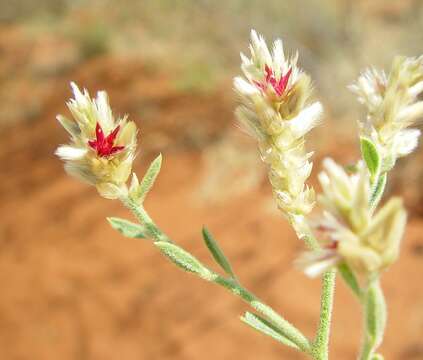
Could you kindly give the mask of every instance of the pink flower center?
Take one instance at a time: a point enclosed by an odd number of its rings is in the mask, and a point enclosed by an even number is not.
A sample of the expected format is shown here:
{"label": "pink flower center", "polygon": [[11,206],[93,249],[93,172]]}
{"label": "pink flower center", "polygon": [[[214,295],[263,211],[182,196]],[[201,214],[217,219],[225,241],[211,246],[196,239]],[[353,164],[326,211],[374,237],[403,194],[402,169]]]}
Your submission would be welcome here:
{"label": "pink flower center", "polygon": [[271,86],[275,92],[279,97],[282,96],[287,88],[288,82],[292,72],[292,68],[290,68],[285,75],[281,75],[281,77],[277,80],[273,71],[268,65],[265,65],[265,78],[263,82],[254,82],[261,90],[266,91],[269,86]]}
{"label": "pink flower center", "polygon": [[120,129],[119,125],[108,135],[105,137],[102,129],[99,123],[97,121],[96,128],[96,140],[89,140],[88,143],[91,148],[96,151],[97,155],[101,157],[107,157],[115,154],[125,148],[124,146],[115,146],[114,143],[117,135]]}

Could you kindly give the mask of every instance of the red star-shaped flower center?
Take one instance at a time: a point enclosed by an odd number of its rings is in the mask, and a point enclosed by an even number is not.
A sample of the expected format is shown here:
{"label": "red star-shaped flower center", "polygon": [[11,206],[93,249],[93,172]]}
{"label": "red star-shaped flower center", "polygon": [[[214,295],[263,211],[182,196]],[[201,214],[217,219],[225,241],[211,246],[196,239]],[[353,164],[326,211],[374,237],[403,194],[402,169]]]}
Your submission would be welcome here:
{"label": "red star-shaped flower center", "polygon": [[292,72],[292,68],[289,69],[285,75],[281,75],[281,77],[277,80],[273,71],[268,65],[265,65],[265,77],[264,82],[255,82],[258,87],[264,91],[266,91],[269,85],[270,85],[278,96],[282,96],[284,93],[288,85],[288,82]]}
{"label": "red star-shaped flower center", "polygon": [[115,146],[114,143],[117,135],[120,129],[120,125],[117,126],[110,134],[105,137],[102,129],[99,123],[97,121],[96,128],[96,140],[89,140],[88,143],[91,148],[96,151],[97,155],[101,157],[108,157],[117,153],[125,148],[124,146]]}

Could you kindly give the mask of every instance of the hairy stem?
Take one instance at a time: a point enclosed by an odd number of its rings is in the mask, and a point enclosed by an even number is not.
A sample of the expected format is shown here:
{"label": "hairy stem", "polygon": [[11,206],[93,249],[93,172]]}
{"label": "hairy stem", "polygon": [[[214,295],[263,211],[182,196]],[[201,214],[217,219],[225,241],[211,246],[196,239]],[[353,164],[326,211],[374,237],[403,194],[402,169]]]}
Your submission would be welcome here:
{"label": "hairy stem", "polygon": [[[333,303],[333,299],[335,290],[336,270],[328,270],[323,276],[322,282],[321,301],[319,324],[315,340],[312,346],[312,355],[315,360],[328,360],[328,349]],[[320,246],[309,225],[304,218],[302,218],[296,217],[291,217],[290,221],[299,237],[304,241],[307,247],[311,250],[318,250]]]}
{"label": "hairy stem", "polygon": [[[240,285],[239,282],[233,279],[227,279],[209,270],[211,275],[207,280],[222,286],[236,295],[246,302],[255,310],[263,316],[288,339],[298,347],[301,351],[311,354],[311,345],[309,340],[294,326],[277,313],[270,307],[262,302],[253,294]],[[160,230],[144,209],[144,208],[129,198],[122,198],[121,200],[126,207],[133,212],[133,213],[144,226],[154,241],[161,242],[163,241],[172,243],[169,237]]]}
{"label": "hairy stem", "polygon": [[154,222],[142,206],[139,205],[129,197],[125,197],[120,199],[125,206],[133,213],[140,223],[144,225],[148,233],[148,235],[152,237],[155,241],[159,241],[172,242],[167,235],[162,232]]}
{"label": "hairy stem", "polygon": [[322,284],[321,304],[319,325],[316,337],[312,347],[312,351],[313,355],[316,360],[328,360],[328,350],[330,331],[332,313],[333,303],[333,299],[335,290],[336,270],[329,270],[323,275]]}

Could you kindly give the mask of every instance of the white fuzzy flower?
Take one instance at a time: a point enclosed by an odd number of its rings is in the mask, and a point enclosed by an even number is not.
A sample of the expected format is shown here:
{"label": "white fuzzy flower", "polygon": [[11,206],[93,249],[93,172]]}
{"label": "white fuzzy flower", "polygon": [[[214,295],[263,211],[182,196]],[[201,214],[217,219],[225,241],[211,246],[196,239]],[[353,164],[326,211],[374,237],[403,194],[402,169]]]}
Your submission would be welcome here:
{"label": "white fuzzy flower", "polygon": [[324,210],[323,215],[313,226],[327,237],[323,249],[304,253],[297,261],[297,265],[301,267],[308,276],[315,276],[344,261],[360,279],[368,280],[371,275],[383,270],[395,261],[399,253],[399,247],[406,223],[406,213],[400,198],[392,198],[378,211],[374,215],[369,202],[370,196],[369,175],[363,164],[359,164],[357,173],[348,175],[343,168],[330,159],[324,159],[324,165],[325,171],[318,176],[323,189],[323,194],[318,198]]}
{"label": "white fuzzy flower", "polygon": [[307,104],[312,89],[310,77],[297,66],[298,55],[289,58],[285,57],[282,40],[275,40],[272,52],[268,48],[264,38],[253,30],[251,34],[251,42],[250,46],[251,58],[241,53],[243,77],[235,77],[234,82],[234,87],[240,98],[241,105],[237,108],[236,113],[240,123],[247,132],[258,140],[262,160],[269,165],[269,176],[278,206],[293,219],[297,215],[310,213],[314,203],[314,191],[304,184],[311,173],[312,164],[309,160],[312,154],[306,152],[304,144],[304,136],[319,123],[322,112],[322,105],[318,102]]}
{"label": "white fuzzy flower", "polygon": [[98,92],[96,99],[91,99],[86,89],[82,93],[75,84],[71,83],[74,96],[67,104],[74,121],[58,114],[57,119],[70,135],[71,145],[61,145],[56,151],[56,155],[65,161],[65,171],[83,181],[95,186],[102,196],[109,198],[117,198],[127,191],[125,184],[131,172],[133,161],[135,157],[137,128],[134,123],[123,118],[115,120],[109,104],[107,95],[104,91]]}
{"label": "white fuzzy flower", "polygon": [[395,57],[388,77],[382,72],[373,69],[365,71],[354,84],[349,87],[358,97],[359,102],[366,106],[368,112],[366,118],[359,121],[361,134],[371,139],[377,146],[384,159],[384,171],[388,170],[394,165],[397,158],[407,155],[416,148],[420,131],[415,129],[407,129],[423,116],[423,101],[418,100],[418,96],[423,90],[423,57],[415,58]]}

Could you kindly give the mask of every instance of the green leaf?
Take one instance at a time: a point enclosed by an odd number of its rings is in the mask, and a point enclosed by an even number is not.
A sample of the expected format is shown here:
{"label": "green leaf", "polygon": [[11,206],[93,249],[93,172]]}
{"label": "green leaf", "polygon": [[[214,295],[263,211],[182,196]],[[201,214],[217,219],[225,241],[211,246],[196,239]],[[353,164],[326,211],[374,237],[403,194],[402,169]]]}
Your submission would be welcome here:
{"label": "green leaf", "polygon": [[387,175],[385,172],[383,175],[379,176],[376,183],[373,186],[370,200],[370,204],[374,210],[376,207],[380,200],[384,192],[387,181]]}
{"label": "green leaf", "polygon": [[233,278],[235,278],[232,268],[228,260],[208,230],[204,227],[203,226],[202,232],[203,238],[206,244],[216,262],[220,265],[225,272]]}
{"label": "green leaf", "polygon": [[208,280],[212,280],[211,277],[213,274],[198,260],[192,255],[183,249],[176,245],[171,243],[162,241],[159,241],[154,243],[166,257],[167,257],[175,264],[179,267],[188,272],[194,273]]}
{"label": "green leaf", "polygon": [[377,283],[370,286],[367,293],[366,305],[367,327],[368,333],[374,340],[377,347],[382,340],[385,329],[386,321],[386,305],[382,290],[380,287],[379,281]]}
{"label": "green leaf", "polygon": [[139,185],[136,189],[134,189],[130,195],[132,198],[142,203],[150,190],[153,186],[160,171],[162,162],[162,154],[156,157],[150,165]]}
{"label": "green leaf", "polygon": [[371,340],[372,346],[374,349],[378,347],[382,341],[385,329],[386,323],[386,305],[383,293],[380,286],[378,281],[369,286],[366,294],[365,305],[366,322],[367,336]]}
{"label": "green leaf", "polygon": [[144,227],[142,225],[136,224],[127,220],[115,217],[108,217],[107,219],[110,224],[112,228],[118,231],[125,236],[131,238],[147,238]]}
{"label": "green leaf", "polygon": [[381,158],[379,154],[376,145],[369,139],[361,136],[360,140],[361,150],[363,158],[369,170],[372,180],[374,180],[379,174],[381,167]]}
{"label": "green leaf", "polygon": [[349,267],[346,263],[340,263],[342,264],[338,265],[338,270],[345,281],[355,294],[359,297],[361,296],[361,290],[358,282],[355,276]]}
{"label": "green leaf", "polygon": [[288,339],[282,334],[271,324],[263,318],[255,314],[246,311],[245,316],[241,317],[241,321],[242,321],[256,330],[266,335],[271,337],[279,342],[283,344],[294,348],[299,350],[298,346]]}

